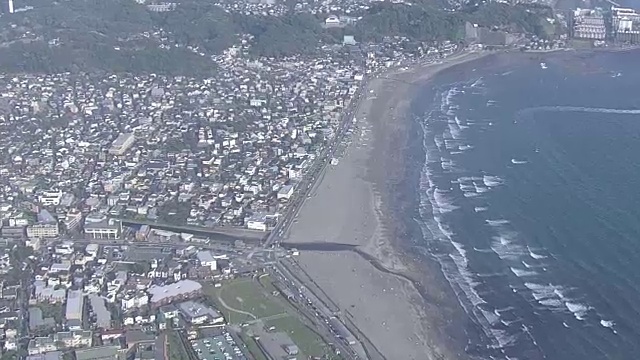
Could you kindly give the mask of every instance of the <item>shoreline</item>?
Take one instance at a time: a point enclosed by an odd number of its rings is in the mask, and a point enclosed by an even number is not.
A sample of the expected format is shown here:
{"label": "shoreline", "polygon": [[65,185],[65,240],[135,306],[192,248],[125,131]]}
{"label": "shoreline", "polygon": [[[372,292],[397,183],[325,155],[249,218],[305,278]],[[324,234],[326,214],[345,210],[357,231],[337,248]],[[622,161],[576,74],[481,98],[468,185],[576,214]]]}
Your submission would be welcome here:
{"label": "shoreline", "polygon": [[410,107],[420,89],[435,75],[451,67],[498,53],[483,51],[457,54],[436,63],[405,66],[406,70],[391,70],[380,74],[365,85],[365,91],[356,111],[357,127],[340,163],[327,169],[300,211],[298,222],[292,226],[287,240],[289,244],[319,243],[353,245],[353,251],[302,251],[298,263],[342,310],[370,345],[375,344],[376,349],[368,349],[370,354],[378,351],[385,359],[405,359],[466,358],[463,341],[464,331],[453,318],[457,318],[462,310],[458,303],[451,304],[452,291],[435,263],[425,266],[425,258],[411,255],[410,233],[397,217],[404,209],[393,209],[397,204],[391,193],[397,188],[415,180],[407,178],[404,167],[411,137],[414,121],[409,116]]}

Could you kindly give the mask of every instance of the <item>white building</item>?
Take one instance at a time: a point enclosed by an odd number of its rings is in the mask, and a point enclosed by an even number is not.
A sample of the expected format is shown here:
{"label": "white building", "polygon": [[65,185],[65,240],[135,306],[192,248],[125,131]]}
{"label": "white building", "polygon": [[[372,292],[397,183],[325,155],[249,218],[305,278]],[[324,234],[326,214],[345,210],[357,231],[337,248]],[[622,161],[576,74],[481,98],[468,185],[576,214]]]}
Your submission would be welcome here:
{"label": "white building", "polygon": [[89,236],[95,239],[116,239],[120,236],[121,222],[115,219],[108,219],[103,215],[95,214],[93,215],[89,215],[85,218],[84,229],[84,233]]}
{"label": "white building", "polygon": [[36,337],[29,342],[28,349],[28,355],[36,355],[54,351],[58,350],[57,346],[53,339],[50,335],[49,337]]}
{"label": "white building", "polygon": [[17,350],[17,343],[15,338],[5,339],[4,347],[5,351],[12,351]]}
{"label": "white building", "polygon": [[73,243],[69,241],[66,241],[62,243],[55,246],[55,252],[56,254],[69,255],[73,254],[74,250],[74,248]]}
{"label": "white building", "polygon": [[199,251],[196,255],[197,258],[201,266],[208,267],[212,270],[216,270],[217,268],[217,262],[216,260],[210,251]]}
{"label": "white building", "polygon": [[27,238],[53,238],[59,236],[59,229],[57,224],[36,224],[27,227]]}
{"label": "white building", "polygon": [[119,156],[124,154],[133,144],[135,141],[135,136],[131,133],[122,133],[114,140],[109,151],[110,154]]}
{"label": "white building", "polygon": [[92,345],[93,335],[91,331],[70,331],[66,332],[59,332],[54,334],[53,337],[54,343],[62,344],[62,348],[72,348],[87,347]]}
{"label": "white building", "polygon": [[247,227],[249,229],[261,231],[267,231],[275,225],[277,216],[272,214],[268,214],[261,212],[257,212],[248,217],[244,219],[245,224]]}
{"label": "white building", "polygon": [[144,293],[135,293],[133,294],[129,294],[124,297],[121,301],[121,305],[123,310],[133,309],[134,308],[138,308],[147,305],[149,302],[149,296]]}
{"label": "white building", "polygon": [[327,25],[331,25],[333,26],[338,25],[340,24],[340,20],[338,16],[334,15],[330,15],[326,20],[325,18],[325,24]]}
{"label": "white building", "polygon": [[79,211],[71,211],[66,214],[64,222],[65,226],[68,231],[72,231],[73,230],[78,229],[81,224],[82,218],[82,213]]}
{"label": "white building", "polygon": [[100,246],[99,248],[99,244],[95,244],[91,243],[93,244],[88,244],[85,249],[85,252],[90,255],[94,257],[96,257],[98,253]]}
{"label": "white building", "polygon": [[168,285],[160,286],[152,286],[148,289],[148,293],[151,295],[150,302],[152,306],[161,306],[172,302],[173,301],[186,299],[201,293],[202,289],[202,285],[195,281],[191,280],[182,280]]}
{"label": "white building", "polygon": [[47,206],[51,205],[55,206],[59,205],[62,198],[63,194],[61,190],[57,190],[59,191],[53,191],[43,192],[38,198],[39,202],[43,205]]}
{"label": "white building", "polygon": [[277,195],[277,199],[279,200],[283,199],[285,200],[289,200],[293,194],[294,190],[294,189],[293,185],[285,185],[278,191]]}
{"label": "white building", "polygon": [[191,301],[187,301],[177,305],[178,309],[186,321],[193,325],[210,324],[224,323],[224,317],[216,310],[198,302]]}

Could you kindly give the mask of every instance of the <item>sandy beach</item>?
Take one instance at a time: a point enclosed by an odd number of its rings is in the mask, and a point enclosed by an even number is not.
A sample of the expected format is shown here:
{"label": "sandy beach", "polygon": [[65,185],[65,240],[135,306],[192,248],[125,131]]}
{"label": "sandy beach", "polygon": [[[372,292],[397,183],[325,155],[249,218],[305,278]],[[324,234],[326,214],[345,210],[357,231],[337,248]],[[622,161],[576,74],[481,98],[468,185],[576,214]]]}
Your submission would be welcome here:
{"label": "sandy beach", "polygon": [[409,106],[420,86],[436,73],[452,66],[482,57],[486,53],[467,53],[446,59],[443,63],[416,66],[406,71],[390,73],[370,81],[357,111],[357,122],[352,141],[338,165],[329,166],[299,214],[288,235],[287,243],[327,243],[357,245],[357,251],[302,251],[297,261],[368,340],[370,358],[399,359],[453,359],[464,358],[464,330],[460,328],[461,309],[453,303],[451,294],[437,266],[425,263],[424,259],[412,253],[406,238],[410,236],[401,221],[397,221],[397,205],[393,199],[393,189],[405,184],[405,153],[411,133],[416,131],[408,117]]}

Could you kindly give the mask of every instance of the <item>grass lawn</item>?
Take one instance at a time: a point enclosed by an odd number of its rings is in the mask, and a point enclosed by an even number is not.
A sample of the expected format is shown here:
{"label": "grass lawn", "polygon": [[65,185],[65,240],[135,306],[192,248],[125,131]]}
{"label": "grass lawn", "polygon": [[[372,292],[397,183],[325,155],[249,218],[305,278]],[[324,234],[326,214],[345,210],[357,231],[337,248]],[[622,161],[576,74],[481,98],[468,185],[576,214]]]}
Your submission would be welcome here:
{"label": "grass lawn", "polygon": [[274,286],[270,276],[264,275],[266,276],[260,276],[258,279],[260,283],[264,288],[265,291],[269,293],[278,293],[278,289]]}
{"label": "grass lawn", "polygon": [[282,318],[274,319],[265,321],[265,327],[275,327],[275,331],[286,332],[293,341],[306,356],[312,356],[321,357],[330,351],[327,346],[319,335],[309,328],[299,319],[293,316],[288,316]]}
{"label": "grass lawn", "polygon": [[284,313],[285,309],[278,301],[274,299],[269,290],[265,290],[256,280],[248,279],[238,279],[223,284],[219,289],[212,286],[205,287],[205,292],[223,314],[229,323],[239,324],[240,323],[272,316]]}
{"label": "grass lawn", "polygon": [[[229,323],[236,324],[251,322],[257,319],[262,319],[265,328],[274,327],[276,331],[286,332],[293,341],[299,348],[302,354],[301,358],[306,358],[311,356],[320,357],[330,354],[330,350],[321,337],[304,324],[302,319],[298,318],[296,310],[283,300],[280,295],[271,294],[276,290],[269,276],[263,276],[256,279],[236,279],[223,283],[221,287],[216,288],[212,285],[204,285],[204,291],[207,296],[223,314]],[[258,360],[267,360],[256,343],[243,329],[240,335],[249,350]]]}

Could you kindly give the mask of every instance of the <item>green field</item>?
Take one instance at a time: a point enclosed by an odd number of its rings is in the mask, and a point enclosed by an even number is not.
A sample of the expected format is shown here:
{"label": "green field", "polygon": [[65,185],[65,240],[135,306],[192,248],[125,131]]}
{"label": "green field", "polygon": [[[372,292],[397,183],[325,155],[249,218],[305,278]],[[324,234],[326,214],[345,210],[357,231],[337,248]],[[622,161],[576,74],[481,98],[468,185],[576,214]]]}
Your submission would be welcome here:
{"label": "green field", "polygon": [[[205,286],[204,290],[208,297],[222,313],[230,324],[256,323],[259,319],[263,324],[265,328],[275,327],[275,331],[286,332],[303,354],[299,358],[306,358],[310,356],[321,357],[330,354],[330,349],[319,335],[304,323],[295,309],[281,295],[274,295],[277,290],[268,276],[263,276],[258,279],[238,279],[224,282],[221,287],[216,288],[212,285]],[[251,327],[243,328],[241,336],[252,354],[260,351],[256,344],[246,332]]]}
{"label": "green field", "polygon": [[239,279],[225,283],[219,289],[212,286],[205,287],[205,292],[223,314],[229,323],[239,324],[245,322],[274,316],[285,313],[285,309],[277,299],[256,280],[250,279]]}
{"label": "green field", "polygon": [[265,321],[265,326],[268,328],[274,326],[276,331],[286,332],[293,341],[299,348],[301,352],[308,356],[312,356],[321,357],[327,353],[329,349],[320,336],[298,319],[292,316],[287,316],[287,317]]}

